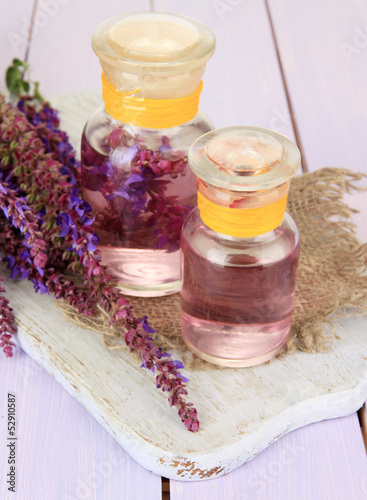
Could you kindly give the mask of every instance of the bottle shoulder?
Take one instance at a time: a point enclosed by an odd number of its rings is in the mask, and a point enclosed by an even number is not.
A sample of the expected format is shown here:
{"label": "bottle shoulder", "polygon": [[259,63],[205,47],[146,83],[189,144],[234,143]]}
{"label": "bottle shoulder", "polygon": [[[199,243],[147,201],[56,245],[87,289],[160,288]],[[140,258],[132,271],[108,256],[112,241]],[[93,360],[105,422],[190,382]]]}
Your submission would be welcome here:
{"label": "bottle shoulder", "polygon": [[233,237],[221,234],[214,231],[204,224],[201,218],[199,209],[196,206],[190,213],[185,222],[182,232],[182,242],[181,246],[184,251],[192,251],[211,262],[221,265],[240,267],[247,267],[257,265],[260,261],[262,265],[272,264],[286,258],[293,252],[298,250],[300,238],[296,224],[290,215],[286,211],[282,223],[274,230],[259,236],[248,238],[243,238]]}
{"label": "bottle shoulder", "polygon": [[106,136],[117,130],[122,130],[131,138],[131,142],[143,142],[146,148],[156,150],[161,144],[162,137],[166,137],[170,142],[172,148],[188,151],[192,143],[200,136],[213,129],[213,125],[209,117],[203,111],[199,110],[197,114],[191,121],[175,127],[164,129],[150,129],[121,122],[112,118],[106,111],[103,104],[90,116],[84,128],[84,135],[93,148],[97,150],[102,150],[106,154]]}

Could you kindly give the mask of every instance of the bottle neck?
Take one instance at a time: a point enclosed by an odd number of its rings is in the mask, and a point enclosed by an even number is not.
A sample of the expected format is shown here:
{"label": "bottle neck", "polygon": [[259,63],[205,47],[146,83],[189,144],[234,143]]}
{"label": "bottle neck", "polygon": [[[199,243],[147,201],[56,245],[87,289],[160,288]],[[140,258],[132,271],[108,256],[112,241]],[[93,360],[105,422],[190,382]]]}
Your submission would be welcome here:
{"label": "bottle neck", "polygon": [[201,80],[193,93],[180,97],[166,99],[162,99],[137,97],[136,95],[140,93],[140,88],[126,92],[118,90],[111,84],[105,74],[106,73],[102,73],[102,95],[107,113],[118,121],[146,128],[161,129],[169,128],[178,126],[188,122],[194,118],[198,112],[199,102],[203,84]]}
{"label": "bottle neck", "polygon": [[[226,235],[234,237],[255,237],[269,232],[277,228],[282,222],[286,208],[289,182],[270,192],[264,191],[257,193],[242,193],[242,200],[238,200],[240,194],[234,193],[236,200],[226,206],[216,200],[211,199],[207,189],[205,195],[202,193],[200,181],[198,183],[198,205],[200,212],[201,218],[208,227],[217,232]],[[234,208],[234,206],[246,206],[243,208]],[[213,189],[211,194],[216,193]]]}

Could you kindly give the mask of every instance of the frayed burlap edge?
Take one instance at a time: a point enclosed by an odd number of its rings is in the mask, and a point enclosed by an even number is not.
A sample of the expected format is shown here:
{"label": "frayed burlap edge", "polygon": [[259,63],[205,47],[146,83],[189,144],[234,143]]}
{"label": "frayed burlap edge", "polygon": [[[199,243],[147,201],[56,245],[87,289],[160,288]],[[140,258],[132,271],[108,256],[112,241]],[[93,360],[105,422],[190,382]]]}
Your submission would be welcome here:
{"label": "frayed burlap edge", "polygon": [[[301,240],[301,248],[291,334],[285,350],[290,354],[297,351],[314,352],[327,349],[328,342],[336,337],[331,320],[358,314],[364,314],[367,310],[367,278],[366,274],[367,254],[367,245],[360,242],[355,234],[355,227],[351,220],[351,215],[356,211],[347,205],[343,199],[344,195],[362,189],[356,185],[365,175],[338,168],[325,168],[315,172],[302,175],[293,179],[289,193],[287,209],[294,219],[299,229]],[[167,297],[149,298],[130,298],[137,318],[147,314],[151,325],[158,331],[152,335],[156,345],[162,347],[164,351],[178,350],[186,367],[190,369],[203,368],[210,365],[195,356],[187,349],[182,339],[180,327],[180,302],[178,293]],[[110,349],[126,349],[121,328],[110,327],[108,314],[101,310],[95,317],[87,317],[80,314],[63,301],[57,301],[67,318],[77,324],[100,332],[106,346]]]}

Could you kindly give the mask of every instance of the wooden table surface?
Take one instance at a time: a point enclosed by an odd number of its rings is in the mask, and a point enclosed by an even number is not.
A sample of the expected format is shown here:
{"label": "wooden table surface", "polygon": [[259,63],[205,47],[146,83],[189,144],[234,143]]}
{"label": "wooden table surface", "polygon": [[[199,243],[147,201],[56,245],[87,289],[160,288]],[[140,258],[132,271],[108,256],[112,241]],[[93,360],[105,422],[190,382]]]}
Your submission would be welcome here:
{"label": "wooden table surface", "polygon": [[[125,12],[143,10],[169,11],[193,17],[207,24],[217,36],[217,49],[206,70],[201,105],[218,127],[233,125],[255,125],[274,129],[296,140],[302,152],[304,171],[312,171],[325,166],[339,166],[366,172],[367,112],[367,0],[137,0],[133,2],[110,0],[19,0],[11,3],[0,0],[0,75],[14,57],[26,58],[32,67],[32,78],[41,82],[41,91],[48,96],[100,87],[100,65],[90,46],[91,33],[98,24],[108,18]],[[165,480],[147,471],[133,461],[105,431],[52,378],[18,348],[13,359],[0,358],[0,498],[23,500],[136,500],[140,499],[205,500],[265,500],[360,500],[367,499],[367,460],[363,437],[366,433],[367,423],[365,408],[347,417],[313,424],[286,435],[249,463],[222,478],[200,482],[185,483]],[[6,433],[7,391],[17,394],[17,421],[19,438],[17,450],[17,493],[7,492],[6,481],[7,464]],[[356,217],[360,238],[367,239],[367,202],[361,193],[349,201],[362,212]],[[6,87],[1,80],[0,91]]]}

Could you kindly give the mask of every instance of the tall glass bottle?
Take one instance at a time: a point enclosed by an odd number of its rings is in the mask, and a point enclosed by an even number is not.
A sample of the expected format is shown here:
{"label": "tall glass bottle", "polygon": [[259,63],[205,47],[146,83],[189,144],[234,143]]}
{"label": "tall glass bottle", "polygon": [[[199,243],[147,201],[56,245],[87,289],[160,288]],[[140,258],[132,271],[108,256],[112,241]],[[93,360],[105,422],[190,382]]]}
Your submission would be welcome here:
{"label": "tall glass bottle", "polygon": [[293,220],[285,210],[290,180],[300,165],[300,153],[295,144],[287,138],[270,130],[253,127],[230,127],[209,132],[194,142],[189,155],[189,165],[197,176],[198,194],[198,206],[189,215],[183,227],[181,239],[182,271],[181,310],[183,338],[190,349],[200,357],[215,364],[231,367],[251,366],[267,361],[276,355],[286,342],[290,331],[299,253],[299,233]]}
{"label": "tall glass bottle", "polygon": [[140,296],[158,296],[178,291],[180,286],[179,269],[179,237],[184,218],[196,203],[195,177],[187,165],[188,150],[195,139],[212,129],[211,121],[198,108],[205,64],[214,52],[215,38],[209,29],[197,21],[168,13],[138,13],[113,18],[100,25],[93,34],[92,45],[101,62],[104,105],[91,116],[84,129],[81,151],[83,196],[91,204],[95,217],[94,228],[98,236],[102,262],[118,279],[119,285],[125,293]]}

